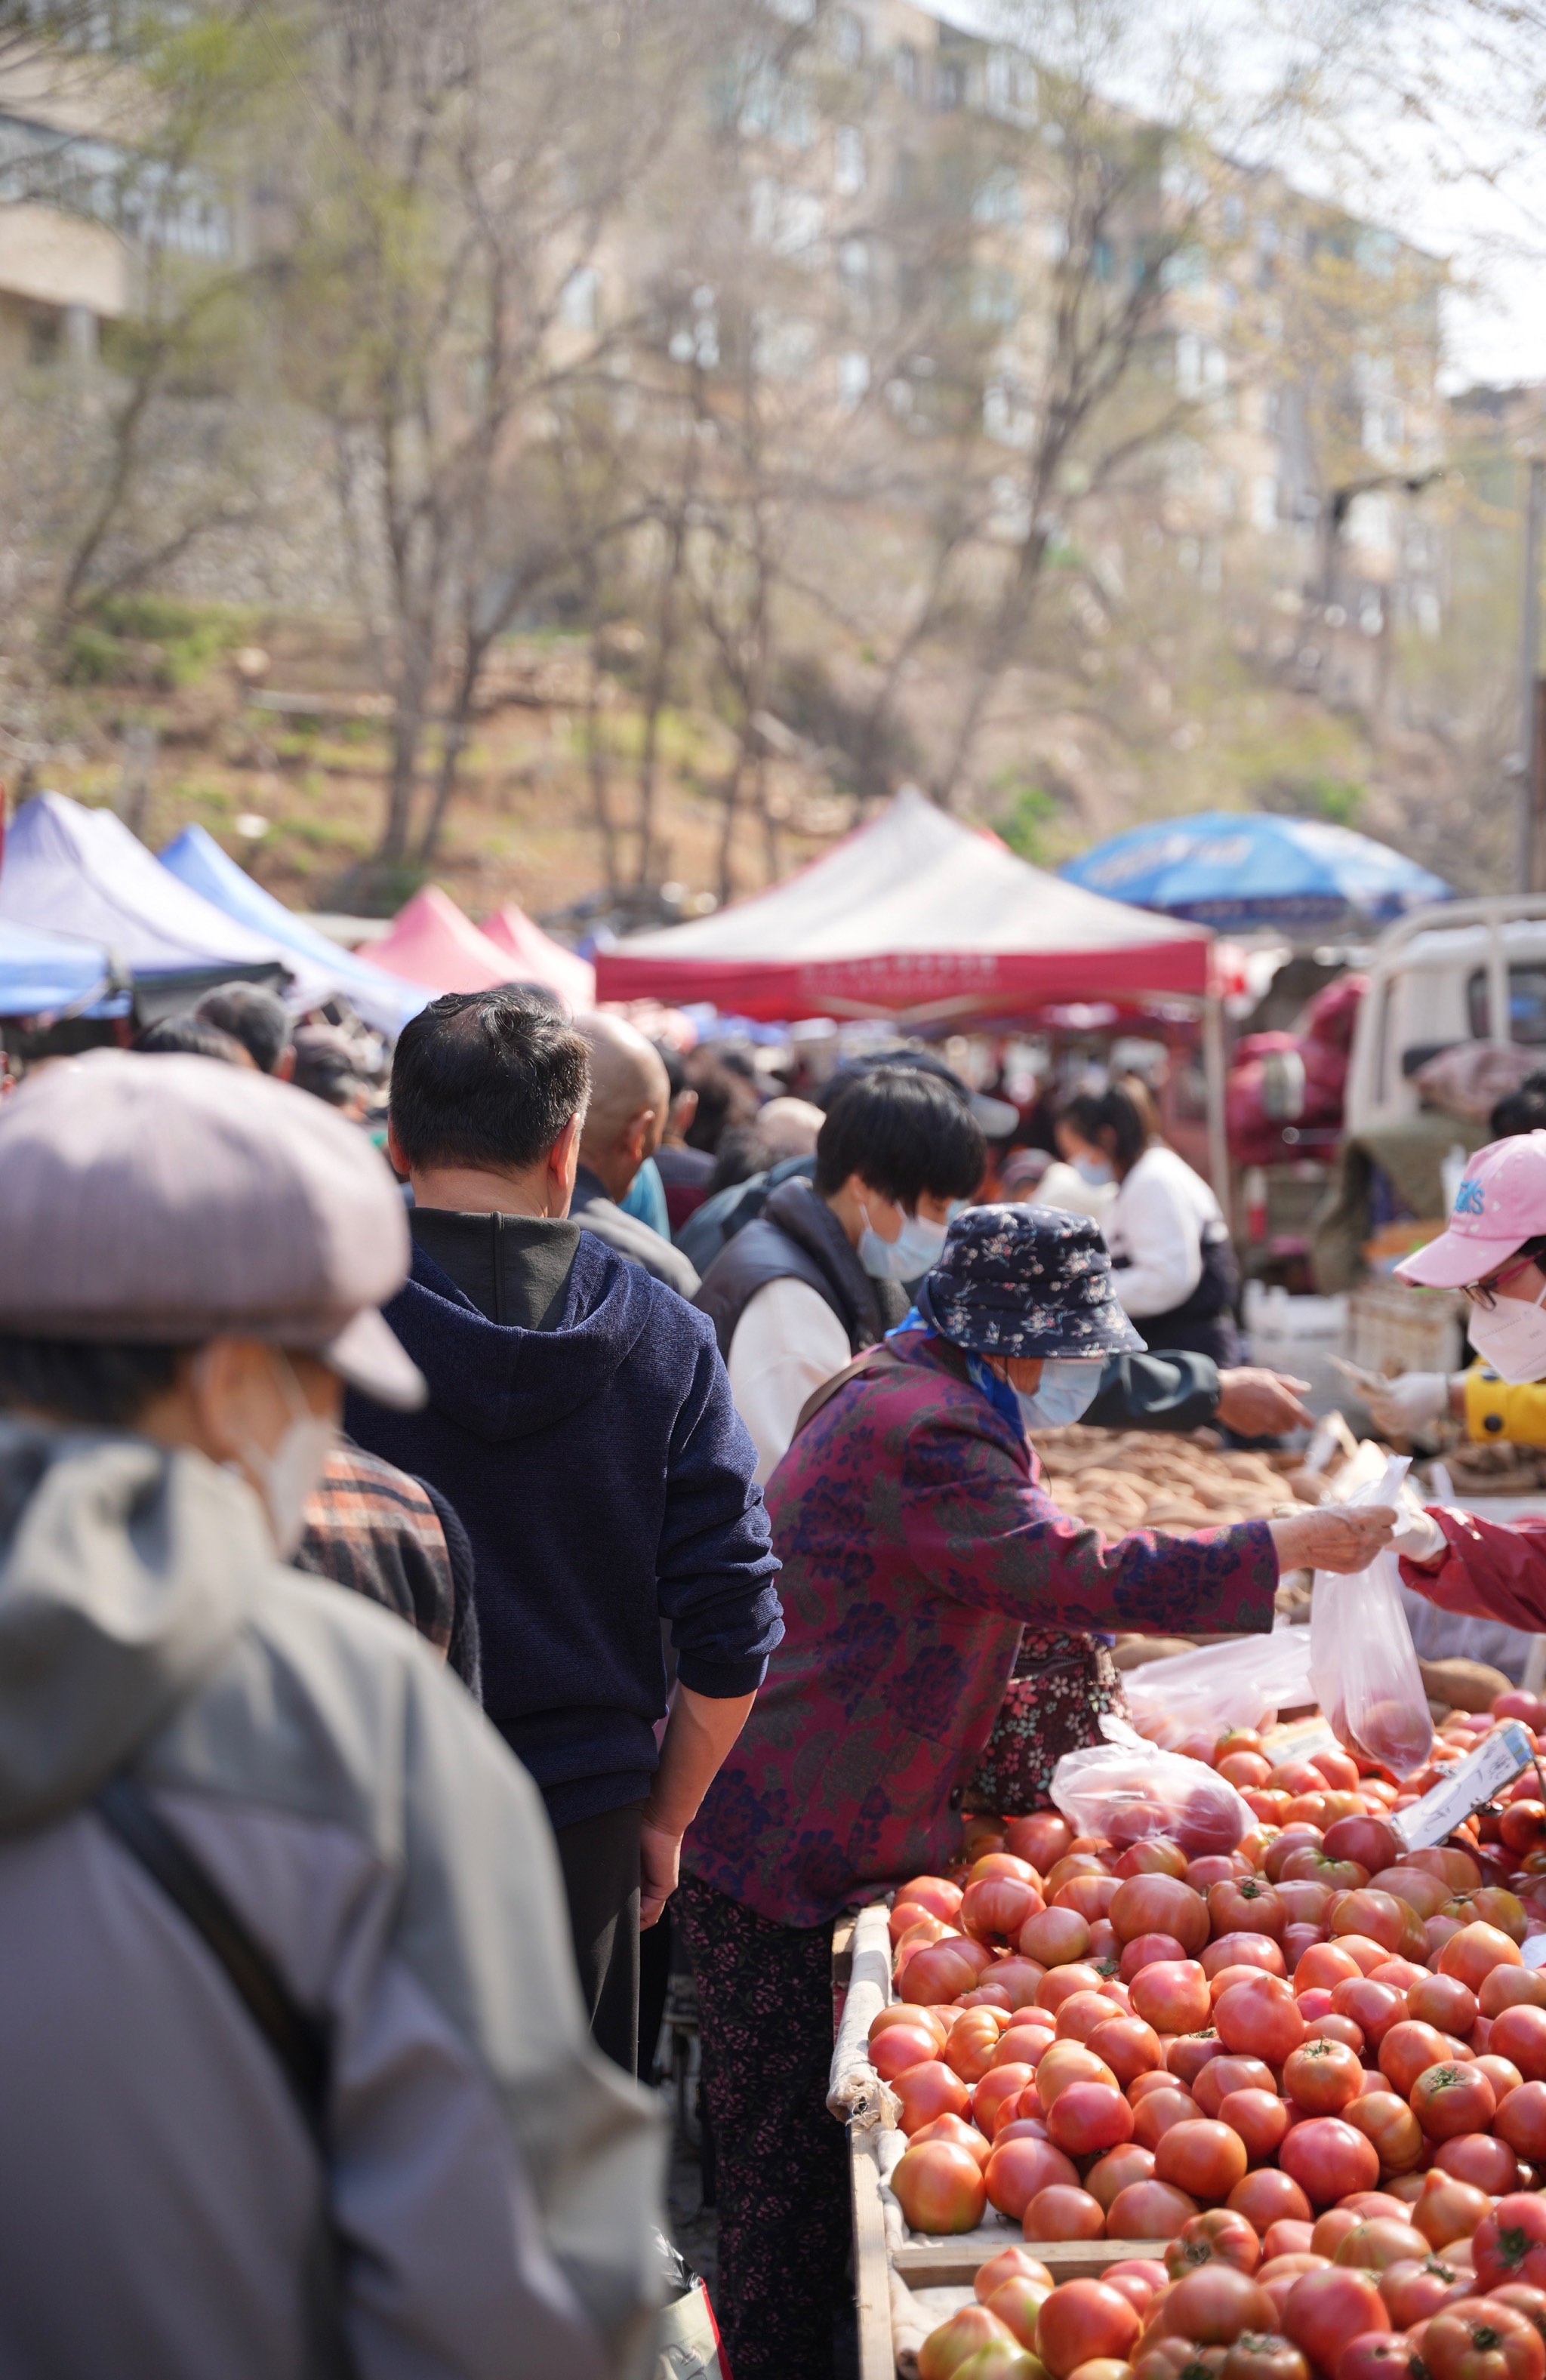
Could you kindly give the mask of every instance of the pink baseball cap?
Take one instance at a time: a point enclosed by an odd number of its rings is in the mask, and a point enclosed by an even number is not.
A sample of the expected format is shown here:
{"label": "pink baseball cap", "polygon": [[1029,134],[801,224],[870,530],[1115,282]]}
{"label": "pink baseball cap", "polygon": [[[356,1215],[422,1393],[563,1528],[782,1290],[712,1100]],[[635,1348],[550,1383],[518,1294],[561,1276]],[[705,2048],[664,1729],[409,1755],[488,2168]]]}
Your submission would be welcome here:
{"label": "pink baseball cap", "polygon": [[1469,1159],[1445,1232],[1394,1268],[1399,1277],[1414,1284],[1455,1288],[1473,1283],[1499,1269],[1528,1242],[1546,1232],[1546,1130],[1540,1129],[1489,1144]]}

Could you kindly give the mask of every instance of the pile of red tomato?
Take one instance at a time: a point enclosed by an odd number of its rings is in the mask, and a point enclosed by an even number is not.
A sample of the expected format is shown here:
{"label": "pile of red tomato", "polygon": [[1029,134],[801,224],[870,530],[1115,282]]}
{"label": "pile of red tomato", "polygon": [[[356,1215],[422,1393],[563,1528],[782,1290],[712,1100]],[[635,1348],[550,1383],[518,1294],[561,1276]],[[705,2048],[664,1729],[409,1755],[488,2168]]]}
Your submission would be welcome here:
{"label": "pile of red tomato", "polygon": [[[891,1919],[899,1998],[874,2020],[870,2055],[897,2097],[908,2143],[890,2180],[909,2226],[931,2234],[970,2231],[993,2205],[1035,2243],[1107,2239],[1142,2244],[1146,2252],[1056,2289],[1031,2250],[1008,2248],[978,2275],[978,2303],[932,2333],[919,2361],[926,2380],[1546,2380],[1546,1973],[1525,1966],[1520,1945],[1546,1930],[1546,1807],[1534,1769],[1441,1848],[1404,1853],[1390,1815],[1426,1791],[1493,1723],[1492,1718],[1448,1719],[1422,1772],[1398,1782],[1361,1769],[1340,1749],[1273,1767],[1248,1730],[1224,1737],[1209,1758],[1248,1801],[1256,1827],[1225,1851],[1145,1830],[1141,1799],[1109,1813],[1102,1837],[1077,1838],[1057,1812],[972,1825],[959,1877],[919,1877],[896,1894]],[[1546,1703],[1511,1694],[1493,1706],[1546,1735]]]}

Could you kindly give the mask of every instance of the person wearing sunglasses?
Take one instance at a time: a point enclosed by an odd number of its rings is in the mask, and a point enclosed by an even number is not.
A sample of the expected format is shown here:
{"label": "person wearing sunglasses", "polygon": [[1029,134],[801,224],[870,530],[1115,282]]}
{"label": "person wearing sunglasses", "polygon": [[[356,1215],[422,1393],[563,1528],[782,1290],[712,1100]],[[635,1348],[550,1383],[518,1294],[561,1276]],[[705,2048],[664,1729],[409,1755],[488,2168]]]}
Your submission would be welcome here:
{"label": "person wearing sunglasses", "polygon": [[[1493,1142],[1470,1158],[1444,1232],[1396,1266],[1396,1276],[1416,1286],[1459,1290],[1467,1303],[1467,1333],[1481,1362],[1480,1393],[1500,1403],[1546,1379],[1546,1234],[1535,1228],[1546,1220],[1546,1128]],[[1443,1609],[1535,1632],[1546,1627],[1546,1523],[1493,1524],[1462,1512],[1430,1508],[1422,1520],[1397,1533],[1406,1584]],[[1546,1391],[1536,1390],[1537,1403],[1546,1403]]]}

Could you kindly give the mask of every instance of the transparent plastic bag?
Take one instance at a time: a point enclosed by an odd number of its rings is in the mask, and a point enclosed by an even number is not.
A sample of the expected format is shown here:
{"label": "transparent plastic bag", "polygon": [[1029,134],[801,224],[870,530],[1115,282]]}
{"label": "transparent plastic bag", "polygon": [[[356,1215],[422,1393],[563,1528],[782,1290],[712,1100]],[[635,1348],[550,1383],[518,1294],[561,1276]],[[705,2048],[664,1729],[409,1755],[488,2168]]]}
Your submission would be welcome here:
{"label": "transparent plastic bag", "polygon": [[1310,1680],[1310,1630],[1303,1626],[1282,1626],[1268,1633],[1192,1650],[1142,1665],[1126,1674],[1123,1688],[1137,1728],[1150,1742],[1173,1749],[1192,1734],[1206,1734],[1211,1743],[1233,1727],[1265,1729],[1274,1722],[1279,1710],[1307,1705],[1314,1698]]}
{"label": "transparent plastic bag", "polygon": [[1106,1838],[1120,1849],[1157,1834],[1171,1838],[1191,1857],[1232,1851],[1257,1823],[1247,1803],[1231,1785],[1201,1762],[1160,1750],[1121,1719],[1103,1715],[1099,1723],[1105,1742],[1065,1755],[1057,1764],[1051,1789],[1053,1802],[1078,1833]]}
{"label": "transparent plastic bag", "polygon": [[[1397,1558],[1387,1549],[1361,1573],[1316,1573],[1311,1617],[1311,1677],[1316,1696],[1339,1742],[1400,1778],[1423,1765],[1432,1740],[1432,1721],[1403,1603]],[[1399,1507],[1409,1458],[1389,1457],[1382,1475],[1346,1499],[1350,1505]]]}

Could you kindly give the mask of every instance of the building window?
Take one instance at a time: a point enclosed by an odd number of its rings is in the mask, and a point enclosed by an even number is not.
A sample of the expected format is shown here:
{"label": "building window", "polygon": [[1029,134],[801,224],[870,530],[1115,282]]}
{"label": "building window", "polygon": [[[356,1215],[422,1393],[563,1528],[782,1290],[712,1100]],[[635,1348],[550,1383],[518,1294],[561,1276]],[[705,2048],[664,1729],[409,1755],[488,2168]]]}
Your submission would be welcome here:
{"label": "building window", "polygon": [[979,188],[973,201],[973,216],[978,223],[1016,228],[1023,223],[1025,213],[1022,190],[1018,177],[1009,167],[1000,167],[992,172]]}
{"label": "building window", "polygon": [[60,354],[60,315],[56,312],[35,311],[28,319],[28,360],[34,369],[46,370],[56,364]]}
{"label": "building window", "polygon": [[850,8],[840,8],[836,14],[834,28],[834,47],[840,63],[850,69],[857,68],[863,64],[865,50],[864,27],[859,18]]}
{"label": "building window", "polygon": [[1017,321],[1020,310],[1019,290],[1014,274],[1001,267],[979,266],[973,273],[970,289],[969,305],[971,319],[976,322],[1006,327]]}
{"label": "building window", "polygon": [[1273,476],[1260,475],[1253,480],[1251,489],[1251,525],[1261,533],[1269,532],[1276,528],[1278,514],[1278,481]]}
{"label": "building window", "polygon": [[907,98],[913,98],[917,96],[919,79],[917,53],[911,46],[905,44],[899,47],[895,55],[893,72],[896,88]]}
{"label": "building window", "polygon": [[840,197],[854,197],[865,188],[867,177],[865,145],[862,134],[856,127],[844,126],[837,128],[834,145],[834,188]]}
{"label": "building window", "polygon": [[952,111],[963,107],[966,97],[966,68],[963,62],[953,60],[942,60],[937,67],[936,85],[936,103],[942,111]]}

